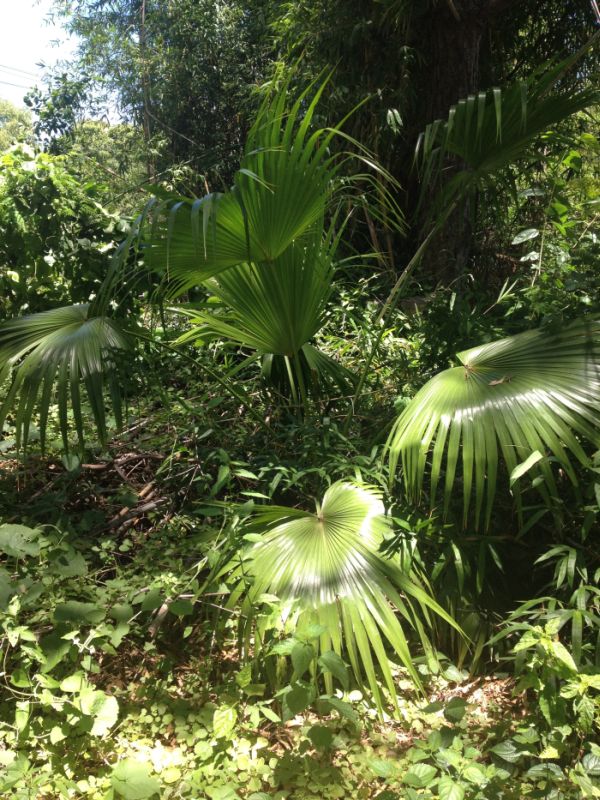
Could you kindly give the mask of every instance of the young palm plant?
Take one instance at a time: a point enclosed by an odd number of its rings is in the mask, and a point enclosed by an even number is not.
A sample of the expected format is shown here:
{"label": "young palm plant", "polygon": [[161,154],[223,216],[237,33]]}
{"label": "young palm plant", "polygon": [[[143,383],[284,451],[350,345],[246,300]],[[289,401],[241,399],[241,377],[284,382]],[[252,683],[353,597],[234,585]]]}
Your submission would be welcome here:
{"label": "young palm plant", "polygon": [[254,543],[235,557],[217,576],[228,574],[237,583],[227,603],[231,609],[240,605],[240,634],[246,653],[269,651],[260,622],[266,594],[271,602],[274,596],[282,603],[282,618],[292,617],[297,628],[312,623],[320,627],[317,654],[333,650],[338,656],[347,656],[358,684],[368,686],[381,712],[384,706],[378,675],[380,671],[391,700],[397,709],[396,683],[390,667],[389,654],[395,657],[419,686],[420,682],[403,625],[415,631],[429,657],[435,658],[425,630],[432,625],[430,611],[458,629],[450,617],[431,597],[426,581],[413,570],[407,570],[399,558],[381,556],[380,549],[385,537],[391,535],[391,523],[385,512],[381,496],[373,489],[338,481],[330,486],[314,512],[274,506],[259,510],[246,530],[254,533]]}
{"label": "young palm plant", "polygon": [[[147,221],[148,260],[163,272],[168,290],[173,297],[200,285],[209,293],[210,301],[199,310],[186,312],[193,328],[179,341],[205,340],[210,337],[233,342],[262,358],[264,375],[285,374],[294,403],[306,406],[308,392],[320,383],[336,384],[346,391],[351,387],[351,374],[314,346],[313,339],[322,327],[336,269],[336,253],[345,222],[332,208],[339,205],[346,182],[338,180],[346,155],[330,153],[331,139],[341,136],[339,128],[313,130],[312,123],[325,82],[321,84],[310,101],[307,91],[287,110],[285,90],[266,100],[249,135],[245,155],[231,192],[210,195],[198,200],[179,198],[154,209]],[[389,197],[388,207],[400,228],[402,224],[396,204]],[[372,169],[378,169],[356,142],[357,157],[364,157]],[[361,173],[360,180],[369,182],[369,177]]]}

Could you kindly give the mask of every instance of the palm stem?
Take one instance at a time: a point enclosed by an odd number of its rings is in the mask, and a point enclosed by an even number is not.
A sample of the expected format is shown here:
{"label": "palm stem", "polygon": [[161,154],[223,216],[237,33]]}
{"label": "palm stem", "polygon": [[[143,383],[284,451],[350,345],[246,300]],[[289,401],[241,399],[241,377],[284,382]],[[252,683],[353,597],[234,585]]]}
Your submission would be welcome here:
{"label": "palm stem", "polygon": [[456,199],[447,209],[423,241],[399,277],[378,314],[374,324],[378,331],[375,339],[360,375],[356,390],[351,402],[343,427],[343,433],[347,434],[352,420],[359,407],[359,403],[370,367],[379,349],[385,330],[383,323],[389,314],[394,311],[401,297],[402,289],[420,262],[431,241],[441,229],[460,201]]}

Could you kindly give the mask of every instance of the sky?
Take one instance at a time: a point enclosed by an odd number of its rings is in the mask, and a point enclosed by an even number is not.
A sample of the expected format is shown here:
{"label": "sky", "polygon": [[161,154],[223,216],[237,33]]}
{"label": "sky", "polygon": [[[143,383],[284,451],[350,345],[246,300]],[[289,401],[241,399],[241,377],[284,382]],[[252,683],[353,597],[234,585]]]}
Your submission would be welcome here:
{"label": "sky", "polygon": [[[3,22],[0,26],[0,98],[8,100],[19,106],[23,106],[23,97],[29,89],[39,82],[42,74],[39,63],[52,64],[60,59],[68,59],[76,47],[75,42],[69,39],[59,25],[50,25],[45,21],[52,5],[52,0],[0,0],[0,18]],[[58,40],[59,46],[52,44]]]}

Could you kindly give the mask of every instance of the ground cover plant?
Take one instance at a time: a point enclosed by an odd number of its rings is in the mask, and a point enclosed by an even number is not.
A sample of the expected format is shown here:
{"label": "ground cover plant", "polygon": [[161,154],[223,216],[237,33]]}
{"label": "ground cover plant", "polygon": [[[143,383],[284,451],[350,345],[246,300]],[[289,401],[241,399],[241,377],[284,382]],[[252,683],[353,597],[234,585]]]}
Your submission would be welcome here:
{"label": "ground cover plant", "polygon": [[[175,97],[153,116],[150,87],[186,41],[187,4],[174,4],[168,21],[158,8],[55,5],[84,37],[79,68],[103,61],[110,46],[121,64],[142,69],[141,106],[113,141],[135,141],[143,164],[126,159],[112,186],[127,196],[121,211],[84,159],[90,122],[78,124],[90,73],[77,76],[76,108],[67,75],[49,80],[49,96],[36,92],[37,123],[0,158],[0,277],[7,288],[0,327],[0,788],[3,796],[21,798],[278,800],[334,797],[463,800],[600,797],[600,632],[598,538],[600,495],[600,340],[597,267],[598,156],[594,38],[568,43],[565,54],[543,61],[527,53],[526,64],[451,100],[409,131],[397,109],[387,109],[385,138],[365,124],[379,95],[357,97],[343,90],[348,64],[324,64],[309,49],[295,65],[266,47],[255,54],[266,79],[239,101],[246,120],[228,119],[235,149],[217,154],[202,176],[174,159],[173,141],[159,143],[154,127]],[[407,4],[387,3],[370,20],[407,37],[437,11],[427,6],[413,19]],[[282,49],[302,21],[286,4],[266,3],[261,23]],[[518,56],[532,21],[519,19],[517,35],[506,29],[494,45],[497,68]],[[206,36],[226,35],[257,12],[232,1]],[[122,182],[146,171],[148,188],[139,204]],[[227,81],[219,101],[202,99],[217,121],[226,114]],[[135,83],[125,89],[115,73],[112,88],[135,107]],[[127,50],[119,39],[122,23],[137,31]],[[447,10],[469,24],[467,2]],[[391,136],[399,152],[385,155],[379,145]],[[148,40],[165,47],[149,59]],[[398,153],[410,143],[410,167]],[[197,89],[213,95],[213,78]],[[178,38],[166,47],[172,21]]]}

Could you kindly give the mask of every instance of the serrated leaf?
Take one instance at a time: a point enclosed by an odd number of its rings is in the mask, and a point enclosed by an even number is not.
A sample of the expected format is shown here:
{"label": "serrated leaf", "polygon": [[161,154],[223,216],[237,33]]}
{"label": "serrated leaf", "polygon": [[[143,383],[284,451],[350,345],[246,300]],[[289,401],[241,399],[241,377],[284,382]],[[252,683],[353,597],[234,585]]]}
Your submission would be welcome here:
{"label": "serrated leaf", "polygon": [[600,776],[600,755],[589,753],[584,755],[582,761],[582,765],[587,774],[594,777]]}
{"label": "serrated leaf", "polygon": [[331,696],[327,696],[323,699],[343,717],[353,722],[358,722],[358,715],[350,704],[336,697]]}
{"label": "serrated leaf", "polygon": [[369,763],[371,770],[379,777],[388,779],[393,776],[397,769],[396,764],[392,761],[388,759],[372,759]]}
{"label": "serrated leaf", "polygon": [[477,764],[471,764],[462,771],[461,776],[468,782],[478,786],[482,786],[486,784],[487,780],[484,766]]}
{"label": "serrated leaf", "polygon": [[455,722],[460,722],[466,713],[467,703],[462,698],[454,697],[449,700],[444,707],[444,716],[449,720]]}
{"label": "serrated leaf", "polygon": [[511,740],[508,740],[490,748],[490,751],[508,763],[516,763],[521,759],[522,754]]}
{"label": "serrated leaf", "polygon": [[315,725],[308,730],[307,735],[310,740],[315,747],[322,750],[329,748],[333,740],[334,735],[331,729],[325,726]]}
{"label": "serrated leaf", "polygon": [[284,695],[284,700],[292,715],[296,715],[306,710],[312,701],[311,694],[306,687],[297,685]]}
{"label": "serrated leaf", "polygon": [[560,779],[564,778],[563,772],[557,764],[550,762],[543,764],[537,764],[533,766],[525,773],[525,777],[536,780],[546,779],[553,777]]}

